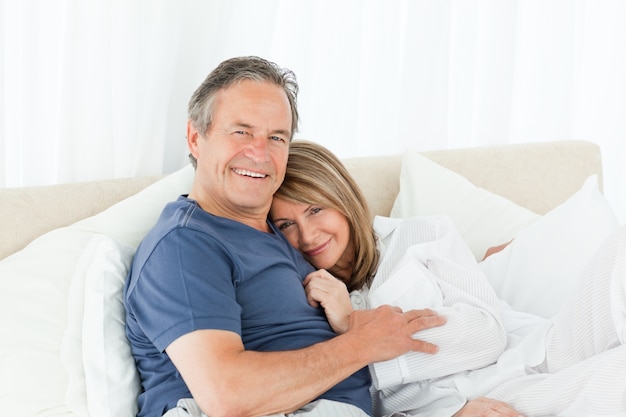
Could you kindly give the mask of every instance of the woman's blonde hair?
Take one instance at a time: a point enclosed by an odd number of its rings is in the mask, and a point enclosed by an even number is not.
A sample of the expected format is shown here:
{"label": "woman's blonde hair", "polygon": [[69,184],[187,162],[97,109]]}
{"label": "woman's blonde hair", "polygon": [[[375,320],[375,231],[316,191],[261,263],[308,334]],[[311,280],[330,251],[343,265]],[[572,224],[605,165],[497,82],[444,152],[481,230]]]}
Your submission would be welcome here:
{"label": "woman's blonde hair", "polygon": [[346,283],[348,290],[352,291],[369,285],[376,271],[379,256],[376,244],[376,239],[372,224],[372,217],[366,201],[359,187],[345,167],[335,155],[323,146],[312,142],[301,140],[296,140],[291,143],[285,178],[275,197],[288,201],[310,204],[318,204],[328,208],[336,209],[346,217],[350,227],[351,239],[355,252],[355,264],[351,278]]}

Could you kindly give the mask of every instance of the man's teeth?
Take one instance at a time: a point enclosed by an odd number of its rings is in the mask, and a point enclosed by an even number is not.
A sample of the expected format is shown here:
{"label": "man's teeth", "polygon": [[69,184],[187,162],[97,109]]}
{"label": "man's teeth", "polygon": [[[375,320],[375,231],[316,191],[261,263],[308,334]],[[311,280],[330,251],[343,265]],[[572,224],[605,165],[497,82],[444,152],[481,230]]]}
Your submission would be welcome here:
{"label": "man's teeth", "polygon": [[235,172],[240,175],[243,175],[255,178],[264,178],[266,175],[260,173],[248,171],[249,170],[235,169],[234,170]]}

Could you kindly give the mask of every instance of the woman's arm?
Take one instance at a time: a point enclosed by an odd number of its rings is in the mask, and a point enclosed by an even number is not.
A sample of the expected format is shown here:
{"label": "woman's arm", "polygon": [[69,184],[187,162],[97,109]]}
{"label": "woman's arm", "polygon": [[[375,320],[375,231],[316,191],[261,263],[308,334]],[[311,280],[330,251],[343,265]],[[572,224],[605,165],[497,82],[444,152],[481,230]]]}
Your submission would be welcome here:
{"label": "woman's arm", "polygon": [[[506,334],[500,315],[499,300],[475,260],[471,252],[448,218],[438,217],[399,220],[387,219],[395,224],[393,232],[383,237],[384,252],[379,269],[369,294],[374,307],[383,303],[399,306],[403,309],[421,307],[433,308],[448,319],[446,325],[439,328],[418,333],[419,338],[438,345],[440,349],[437,355],[427,357],[411,351],[398,359],[372,364],[371,369],[375,384],[378,389],[399,384],[451,375],[455,373],[482,367],[495,362],[506,346]],[[389,231],[389,223],[384,228]]]}
{"label": "woman's arm", "polygon": [[490,247],[486,250],[485,254],[482,260],[483,261],[488,258],[488,257],[501,251],[505,249],[513,240],[511,240],[507,242],[496,246]]}
{"label": "woman's arm", "polygon": [[463,408],[453,415],[453,417],[474,417],[478,416],[487,417],[522,417],[522,415],[513,409],[507,404],[503,402],[484,397],[482,397],[469,401]]}

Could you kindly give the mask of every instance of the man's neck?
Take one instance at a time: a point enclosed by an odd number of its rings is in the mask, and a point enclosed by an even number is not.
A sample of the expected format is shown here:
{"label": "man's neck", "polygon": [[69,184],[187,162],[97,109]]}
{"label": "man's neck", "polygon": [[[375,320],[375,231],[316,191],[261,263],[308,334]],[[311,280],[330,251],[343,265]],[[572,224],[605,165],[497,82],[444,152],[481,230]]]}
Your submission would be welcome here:
{"label": "man's neck", "polygon": [[209,200],[202,201],[190,193],[188,197],[193,200],[205,211],[213,215],[236,221],[263,232],[269,233],[273,233],[273,231],[269,225],[267,220],[267,216],[269,212],[269,205],[265,211],[260,209],[247,211],[244,209],[234,210],[215,204]]}

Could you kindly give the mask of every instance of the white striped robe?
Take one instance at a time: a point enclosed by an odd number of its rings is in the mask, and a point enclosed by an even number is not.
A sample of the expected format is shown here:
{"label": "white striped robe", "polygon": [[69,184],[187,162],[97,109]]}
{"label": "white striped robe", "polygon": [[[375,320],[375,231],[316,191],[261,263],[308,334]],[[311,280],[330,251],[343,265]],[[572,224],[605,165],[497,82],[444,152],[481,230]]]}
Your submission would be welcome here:
{"label": "white striped robe", "polygon": [[431,307],[448,318],[446,325],[418,333],[416,337],[440,345],[440,351],[434,355],[412,352],[394,360],[370,365],[374,381],[373,398],[376,416],[402,410],[413,416],[450,416],[460,409],[467,399],[484,396],[503,400],[527,416],[552,415],[626,415],[626,350],[623,346],[626,318],[626,227],[607,243],[581,280],[582,285],[573,301],[552,321],[513,310],[497,298],[469,250],[447,216],[405,219],[375,218],[375,226],[381,252],[381,264],[369,291],[351,294],[354,308],[373,307],[382,304],[398,305],[404,309]]}
{"label": "white striped robe", "polygon": [[435,410],[445,415],[451,415],[465,404],[465,396],[448,383],[432,384],[432,380],[470,369],[477,369],[493,363],[506,347],[506,332],[500,316],[499,301],[471,252],[447,216],[423,218],[395,219],[377,217],[374,224],[381,254],[381,261],[376,275],[369,289],[358,294],[352,293],[352,303],[358,309],[361,296],[366,301],[359,306],[375,307],[382,304],[396,305],[405,310],[419,308],[432,308],[447,317],[447,323],[443,326],[419,332],[415,337],[438,345],[440,350],[436,355],[411,352],[389,361],[372,364],[370,368],[377,393],[374,403],[376,415],[388,414],[394,411],[420,411],[426,415],[434,415]]}

